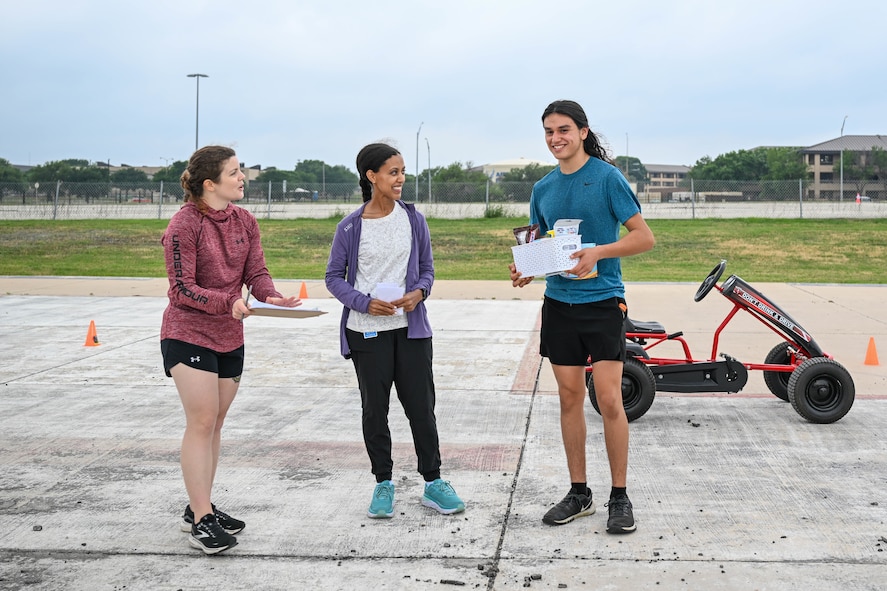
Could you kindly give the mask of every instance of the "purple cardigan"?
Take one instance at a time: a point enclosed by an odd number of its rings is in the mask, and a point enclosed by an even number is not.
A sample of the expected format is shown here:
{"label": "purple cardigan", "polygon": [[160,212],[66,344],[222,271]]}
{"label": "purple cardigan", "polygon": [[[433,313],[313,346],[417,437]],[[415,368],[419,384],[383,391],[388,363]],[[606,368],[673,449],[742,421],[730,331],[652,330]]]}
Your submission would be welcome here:
{"label": "purple cardigan", "polygon": [[[354,288],[358,265],[358,254],[362,225],[362,214],[366,206],[365,204],[344,218],[337,226],[325,274],[325,283],[329,292],[344,305],[340,326],[340,339],[341,353],[346,359],[350,357],[350,351],[345,334],[346,326],[350,310],[367,313],[372,298]],[[412,234],[411,246],[405,281],[406,293],[417,289],[424,289],[430,294],[434,278],[434,268],[429,229],[423,215],[416,210],[414,205],[396,201],[408,213]],[[420,302],[414,310],[406,313],[408,323],[407,336],[415,339],[432,337],[432,332],[424,302]]]}

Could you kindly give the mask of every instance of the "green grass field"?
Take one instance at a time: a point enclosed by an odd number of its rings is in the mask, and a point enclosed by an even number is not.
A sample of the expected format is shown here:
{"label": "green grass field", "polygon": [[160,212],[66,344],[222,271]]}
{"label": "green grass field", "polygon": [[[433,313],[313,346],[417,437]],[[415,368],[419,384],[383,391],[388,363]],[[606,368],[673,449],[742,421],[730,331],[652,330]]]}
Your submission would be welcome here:
{"label": "green grass field", "polygon": [[[658,241],[654,251],[622,260],[625,281],[701,281],[721,258],[729,260],[728,273],[735,273],[747,281],[766,282],[843,283],[887,283],[887,219],[796,220],[754,219],[648,220]],[[0,221],[0,275],[55,276],[165,277],[161,239],[167,220]],[[507,265],[511,262],[512,228],[527,223],[525,218],[480,218],[459,220],[429,219],[438,279],[508,280]],[[259,220],[268,267],[275,279],[322,279],[337,219]]]}

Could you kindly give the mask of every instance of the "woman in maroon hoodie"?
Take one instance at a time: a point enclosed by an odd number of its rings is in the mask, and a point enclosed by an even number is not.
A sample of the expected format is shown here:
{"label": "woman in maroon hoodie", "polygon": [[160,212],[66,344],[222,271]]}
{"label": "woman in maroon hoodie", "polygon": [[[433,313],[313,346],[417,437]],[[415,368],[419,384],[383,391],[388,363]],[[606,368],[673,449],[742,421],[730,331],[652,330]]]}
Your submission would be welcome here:
{"label": "woman in maroon hoodie", "polygon": [[181,178],[186,203],[171,219],[162,239],[169,282],[169,304],[164,312],[161,330],[161,347],[166,375],[173,378],[186,415],[186,427],[181,449],[181,465],[189,502],[184,511],[182,530],[190,532],[190,544],[208,554],[221,552],[238,544],[234,535],[245,527],[245,523],[217,509],[211,502],[211,490],[219,459],[221,429],[228,410],[237,392],[244,363],[244,337],[242,319],[252,313],[241,293],[246,285],[257,300],[293,308],[301,303],[297,297],[284,298],[276,289],[266,266],[257,223],[253,215],[232,203],[244,197],[244,176],[234,150],[221,146],[207,146],[195,152]]}

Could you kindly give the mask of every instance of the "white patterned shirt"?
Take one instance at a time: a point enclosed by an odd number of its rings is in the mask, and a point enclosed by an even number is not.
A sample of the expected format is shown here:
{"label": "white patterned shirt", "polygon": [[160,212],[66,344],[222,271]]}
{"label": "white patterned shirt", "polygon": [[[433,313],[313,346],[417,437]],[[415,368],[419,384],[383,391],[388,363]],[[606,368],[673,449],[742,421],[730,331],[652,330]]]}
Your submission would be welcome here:
{"label": "white patterned shirt", "polygon": [[[376,285],[380,283],[391,283],[405,288],[407,267],[411,248],[411,228],[408,216],[402,207],[395,206],[392,212],[385,217],[372,219],[363,219],[358,255],[355,289],[374,298]],[[407,327],[407,318],[405,314],[390,316],[374,316],[352,310],[348,317],[347,328],[359,332],[387,331]]]}

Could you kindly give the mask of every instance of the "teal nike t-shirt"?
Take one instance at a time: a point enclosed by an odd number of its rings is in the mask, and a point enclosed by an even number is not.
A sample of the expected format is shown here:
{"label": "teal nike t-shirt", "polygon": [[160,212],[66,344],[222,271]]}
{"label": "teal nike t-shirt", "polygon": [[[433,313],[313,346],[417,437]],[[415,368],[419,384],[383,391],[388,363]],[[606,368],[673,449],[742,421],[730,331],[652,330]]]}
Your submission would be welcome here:
{"label": "teal nike t-shirt", "polygon": [[[580,219],[579,233],[583,243],[608,244],[618,240],[621,226],[630,218],[641,212],[640,204],[620,170],[597,158],[591,157],[583,167],[571,174],[563,174],[558,166],[534,185],[530,202],[530,223],[539,223],[540,236],[553,228],[558,219]],[[601,259],[597,264],[598,274],[595,278],[577,280],[555,275],[548,276],[545,295],[558,301],[575,304],[601,301],[613,297],[624,297],[620,259]]]}

